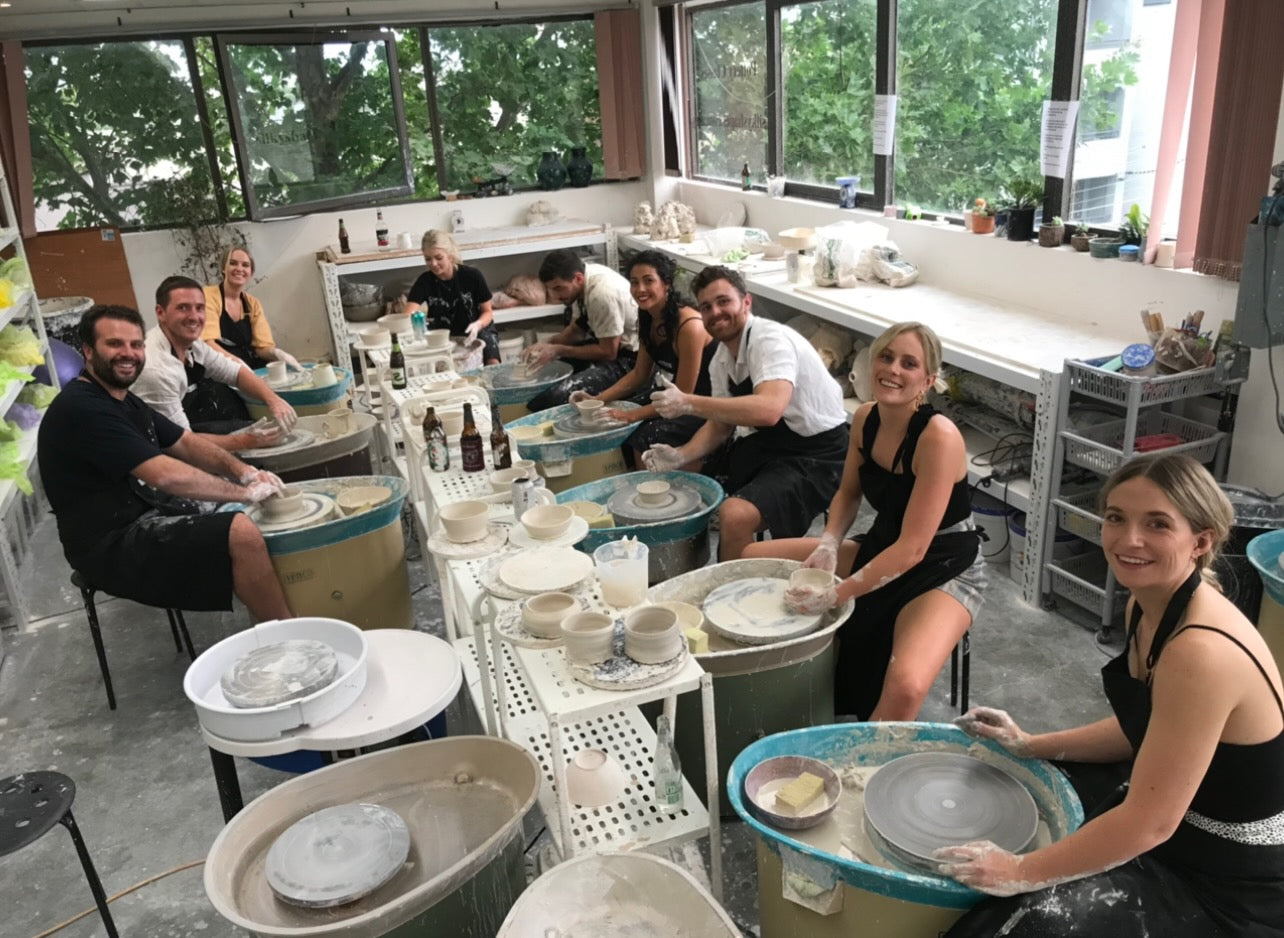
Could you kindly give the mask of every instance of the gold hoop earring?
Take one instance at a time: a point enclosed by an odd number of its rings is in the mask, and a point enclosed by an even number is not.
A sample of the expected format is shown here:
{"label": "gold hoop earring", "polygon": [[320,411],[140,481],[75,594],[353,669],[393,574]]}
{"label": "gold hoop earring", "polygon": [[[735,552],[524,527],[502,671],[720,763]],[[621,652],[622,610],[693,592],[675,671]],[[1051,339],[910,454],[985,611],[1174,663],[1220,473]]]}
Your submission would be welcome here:
{"label": "gold hoop earring", "polygon": [[921,390],[915,401],[915,408],[916,410],[922,407],[926,402],[926,392]]}

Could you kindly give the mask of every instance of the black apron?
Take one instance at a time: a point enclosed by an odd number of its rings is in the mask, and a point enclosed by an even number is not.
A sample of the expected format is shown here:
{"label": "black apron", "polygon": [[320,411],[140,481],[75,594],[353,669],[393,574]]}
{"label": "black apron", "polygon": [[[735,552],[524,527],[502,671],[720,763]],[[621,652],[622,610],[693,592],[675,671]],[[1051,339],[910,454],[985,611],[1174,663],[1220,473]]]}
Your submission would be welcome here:
{"label": "black apron", "polygon": [[[218,344],[244,362],[252,369],[260,369],[266,367],[267,362],[259,356],[253,347],[252,327],[248,313],[243,314],[239,321],[232,320],[226,310],[226,301],[222,285],[220,285],[220,334],[217,340]],[[242,293],[242,307],[244,312],[247,305]]]}
{"label": "black apron", "polygon": [[206,376],[204,366],[191,360],[184,365],[187,377],[187,392],[180,403],[193,431],[220,434],[230,433],[242,428],[250,423],[248,409],[244,402],[233,389]]}

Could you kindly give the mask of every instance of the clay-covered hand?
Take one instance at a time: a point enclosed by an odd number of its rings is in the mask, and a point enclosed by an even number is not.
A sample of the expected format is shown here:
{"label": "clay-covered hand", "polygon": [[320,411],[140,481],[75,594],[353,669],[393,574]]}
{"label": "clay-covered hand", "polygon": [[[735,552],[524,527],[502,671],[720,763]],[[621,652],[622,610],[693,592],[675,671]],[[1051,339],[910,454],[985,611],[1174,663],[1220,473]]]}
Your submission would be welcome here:
{"label": "clay-covered hand", "polygon": [[276,360],[284,362],[288,369],[299,371],[303,370],[302,366],[296,358],[281,348],[277,347],[274,351]]}
{"label": "clay-covered hand", "polygon": [[811,586],[799,586],[787,588],[784,598],[786,608],[794,614],[805,615],[818,615],[839,604],[836,585],[830,585],[822,588]]}
{"label": "clay-covered hand", "polygon": [[604,408],[602,412],[604,417],[604,421],[608,421],[619,424],[626,424],[639,421],[643,418],[639,416],[642,408],[627,409]]}
{"label": "clay-covered hand", "polygon": [[660,375],[659,382],[662,389],[651,394],[651,402],[660,416],[666,419],[672,419],[693,413],[693,406],[688,395],[675,386],[666,376]]}
{"label": "clay-covered hand", "polygon": [[547,343],[536,343],[523,350],[522,359],[529,369],[541,368],[557,357],[556,349],[554,345]]}
{"label": "clay-covered hand", "polygon": [[974,889],[995,896],[1011,896],[1037,888],[1035,884],[1024,882],[1020,869],[1022,858],[1001,848],[988,840],[954,846],[942,847],[933,853],[934,858],[941,861],[938,870],[942,875],[949,876]]}
{"label": "clay-covered hand", "polygon": [[579,390],[572,391],[567,401],[572,404],[592,399],[592,396],[586,391],[582,389],[577,389]]}
{"label": "clay-covered hand", "polygon": [[1006,711],[985,707],[973,707],[964,714],[954,719],[954,723],[974,738],[995,740],[1012,754],[1024,758],[1032,757],[1030,736],[1019,727]]}
{"label": "clay-covered hand", "polygon": [[483,327],[480,320],[474,320],[466,327],[465,332],[468,343],[470,343],[477,339],[478,334]]}
{"label": "clay-covered hand", "polygon": [[654,444],[642,454],[642,461],[646,468],[654,472],[658,472],[678,469],[685,461],[680,449],[666,444]]}
{"label": "clay-covered hand", "polygon": [[270,413],[280,428],[287,432],[293,429],[297,421],[297,415],[293,407],[277,395],[272,395],[271,399],[266,402]]}
{"label": "clay-covered hand", "polygon": [[830,573],[835,573],[837,564],[838,541],[835,536],[828,532],[824,532],[820,538],[817,546],[806,559],[803,564],[803,568],[820,569]]}
{"label": "clay-covered hand", "polygon": [[282,479],[276,474],[264,469],[250,468],[238,481],[241,486],[249,486],[260,482],[274,485],[278,491],[282,491],[287,487]]}
{"label": "clay-covered hand", "polygon": [[242,501],[249,504],[257,504],[280,493],[281,487],[277,484],[265,481],[255,481],[245,487],[242,497]]}
{"label": "clay-covered hand", "polygon": [[252,440],[251,447],[256,448],[272,446],[282,441],[287,434],[273,421],[263,421],[250,427],[246,431]]}

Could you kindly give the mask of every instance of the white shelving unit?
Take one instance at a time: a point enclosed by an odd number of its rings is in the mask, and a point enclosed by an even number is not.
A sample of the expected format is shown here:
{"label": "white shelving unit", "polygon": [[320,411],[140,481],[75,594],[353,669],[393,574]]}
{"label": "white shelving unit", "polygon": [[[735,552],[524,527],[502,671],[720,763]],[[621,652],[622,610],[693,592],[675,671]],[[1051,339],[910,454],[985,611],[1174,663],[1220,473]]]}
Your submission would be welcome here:
{"label": "white shelving unit", "polygon": [[[38,497],[25,497],[11,480],[0,481],[0,517],[3,521],[3,529],[0,533],[0,572],[11,612],[18,628],[25,629],[30,617],[18,571],[20,555],[25,552],[27,533],[39,517],[40,503]],[[39,309],[38,298],[34,290],[24,289],[14,296],[12,305],[0,311],[0,329],[12,323],[25,322],[35,331],[42,354],[49,358],[49,343]],[[17,218],[4,172],[0,168],[0,205],[3,211],[0,230],[0,257],[17,256],[26,261],[25,249],[16,222]],[[38,427],[24,432],[18,443],[19,463],[29,474],[35,460]],[[0,389],[0,417],[7,413],[25,384],[15,379]],[[55,388],[59,379],[52,364],[48,370]],[[35,370],[33,365],[21,368],[29,375]],[[0,662],[4,657],[4,643],[0,640]],[[16,507],[20,513],[13,515]]]}
{"label": "white shelving unit", "polygon": [[[520,226],[481,228],[459,233],[454,236],[460,247],[461,258],[466,263],[487,258],[534,253],[543,253],[562,248],[592,247],[602,249],[610,266],[615,264],[615,233],[607,226],[576,220],[564,220],[546,226],[534,227]],[[351,325],[344,319],[339,284],[340,278],[364,274],[414,270],[422,272],[424,264],[420,249],[379,251],[372,245],[356,244],[352,254],[343,255],[332,245],[317,259],[336,361],[345,361],[352,341]],[[496,312],[496,321],[502,324],[561,314],[561,307],[555,306],[515,307]]]}

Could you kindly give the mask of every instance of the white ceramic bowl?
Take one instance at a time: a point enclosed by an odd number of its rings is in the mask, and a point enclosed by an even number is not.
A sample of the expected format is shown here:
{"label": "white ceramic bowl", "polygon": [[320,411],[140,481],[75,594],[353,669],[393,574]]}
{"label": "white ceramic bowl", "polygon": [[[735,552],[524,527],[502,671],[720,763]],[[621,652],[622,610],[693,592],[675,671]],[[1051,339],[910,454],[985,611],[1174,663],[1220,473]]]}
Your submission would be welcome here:
{"label": "white ceramic bowl", "polygon": [[391,333],[405,334],[414,332],[410,316],[405,314],[390,314],[381,317],[376,321],[384,328]]}
{"label": "white ceramic bowl", "polygon": [[527,631],[540,638],[553,639],[562,637],[561,624],[567,616],[580,611],[579,601],[573,596],[563,592],[550,592],[536,595],[526,600],[522,607],[522,622]]}
{"label": "white ceramic bowl", "polygon": [[449,347],[451,343],[451,334],[449,329],[433,329],[426,332],[426,344],[428,348],[435,349],[445,349]]}
{"label": "white ceramic bowl", "polygon": [[371,348],[386,348],[391,346],[391,333],[382,326],[370,326],[357,330],[362,345]]}
{"label": "white ceramic bowl", "polygon": [[579,500],[566,503],[573,510],[575,514],[591,523],[607,515],[605,507],[595,502],[584,500]]}
{"label": "white ceramic bowl", "polygon": [[601,807],[616,802],[622,797],[627,786],[627,780],[622,768],[608,753],[599,749],[584,749],[578,751],[566,767],[567,793],[571,802],[581,807]]}
{"label": "white ceramic bowl", "polygon": [[511,439],[517,442],[533,443],[544,439],[544,433],[541,427],[537,426],[524,425],[511,428],[508,431]]}
{"label": "white ceramic bowl", "polygon": [[521,523],[531,537],[545,540],[557,538],[568,530],[575,515],[574,509],[568,505],[539,505],[525,510],[520,519]]}
{"label": "white ceramic bowl", "polygon": [[588,399],[574,402],[574,406],[585,421],[592,421],[598,419],[606,405],[603,401],[595,399]]}
{"label": "white ceramic bowl", "polygon": [[624,643],[626,656],[642,664],[656,664],[671,660],[681,652],[684,639],[678,624],[677,614],[673,610],[659,606],[643,606],[629,613],[624,620]]}
{"label": "white ceramic bowl", "polygon": [[344,515],[352,515],[369,510],[388,501],[392,494],[392,490],[386,486],[354,486],[340,492],[336,499],[339,508]]}
{"label": "white ceramic bowl", "polygon": [[437,513],[448,540],[459,543],[479,540],[487,535],[488,527],[489,505],[485,502],[469,500],[448,504]]}
{"label": "white ceramic bowl", "polygon": [[683,630],[701,628],[705,622],[702,610],[697,606],[689,603],[678,601],[666,601],[653,604],[671,610],[677,615],[679,628]]}
{"label": "white ceramic bowl", "polygon": [[528,474],[525,469],[509,468],[495,470],[490,474],[489,479],[492,489],[499,494],[506,494],[510,492],[512,482],[520,478],[526,478]]}
{"label": "white ceramic bowl", "polygon": [[763,246],[763,255],[764,259],[778,259],[784,256],[785,252],[785,247],[781,243],[772,241]]}
{"label": "white ceramic bowl", "polygon": [[571,614],[561,621],[561,630],[568,660],[581,664],[595,664],[606,660],[612,656],[614,633],[614,619],[606,614],[594,612],[581,612]]}
{"label": "white ceramic bowl", "polygon": [[833,584],[838,580],[835,575],[823,570],[811,568],[800,568],[792,573],[789,578],[789,584],[791,588],[801,588],[808,587],[816,589],[823,589]]}
{"label": "white ceramic bowl", "polygon": [[439,419],[448,438],[453,439],[459,436],[464,428],[464,416],[462,408],[456,407],[445,407],[435,410],[436,415]]}
{"label": "white ceramic bowl", "polygon": [[511,467],[515,470],[520,470],[524,472],[526,477],[534,479],[537,475],[535,460],[523,459],[513,459]]}
{"label": "white ceramic bowl", "polygon": [[795,251],[811,249],[815,244],[815,230],[807,227],[798,227],[784,230],[778,233],[776,241],[787,250]]}
{"label": "white ceramic bowl", "polygon": [[645,505],[658,505],[665,503],[671,487],[667,481],[653,480],[639,483],[636,488],[638,501]]}

